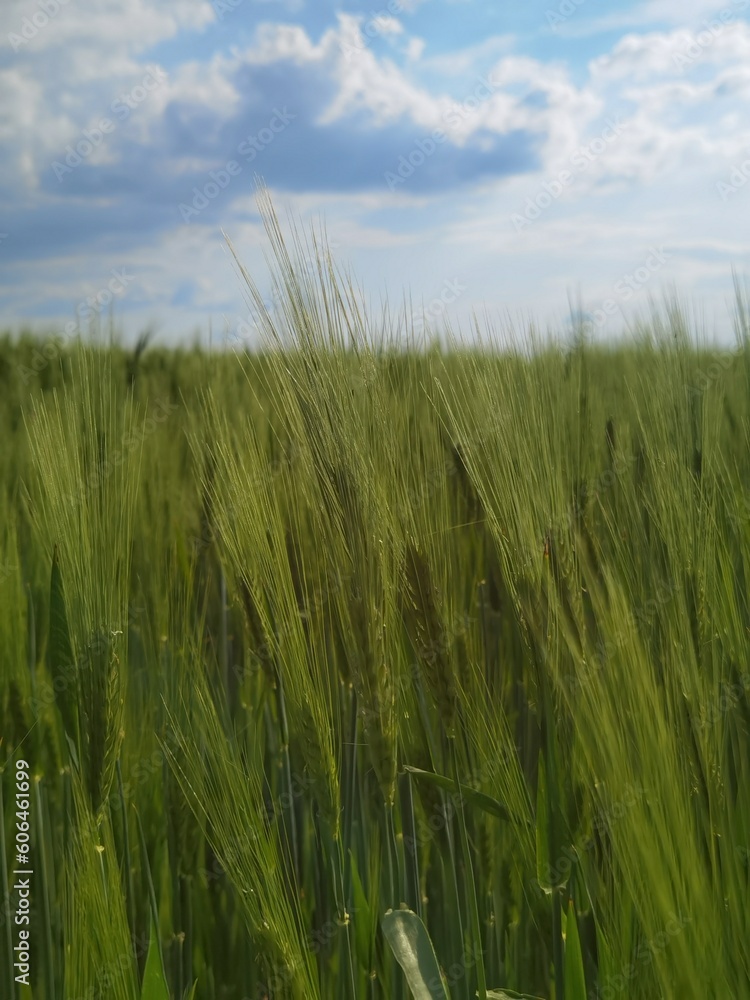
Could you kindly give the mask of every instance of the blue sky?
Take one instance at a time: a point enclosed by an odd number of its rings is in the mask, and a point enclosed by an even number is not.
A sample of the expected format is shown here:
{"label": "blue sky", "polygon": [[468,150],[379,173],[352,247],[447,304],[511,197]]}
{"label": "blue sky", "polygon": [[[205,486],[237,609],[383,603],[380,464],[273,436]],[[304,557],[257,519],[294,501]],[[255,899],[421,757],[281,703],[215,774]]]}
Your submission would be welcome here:
{"label": "blue sky", "polygon": [[582,304],[593,335],[603,337],[629,328],[646,309],[675,292],[692,305],[707,336],[729,337],[733,270],[747,276],[750,227],[750,0],[730,0],[723,6],[695,0],[472,2],[468,0],[376,0],[372,3],[269,0],[3,0],[0,16],[0,323],[18,328],[25,320],[45,329],[114,308],[117,322],[131,336],[152,325],[165,343],[189,338],[211,325],[216,339],[252,343],[255,319],[221,234],[223,228],[272,306],[265,240],[254,193],[258,177],[266,184],[282,219],[324,220],[335,258],[353,273],[372,301],[405,308],[410,321],[439,326],[446,317],[468,332],[475,315],[518,328],[530,322],[564,331],[572,301]]}

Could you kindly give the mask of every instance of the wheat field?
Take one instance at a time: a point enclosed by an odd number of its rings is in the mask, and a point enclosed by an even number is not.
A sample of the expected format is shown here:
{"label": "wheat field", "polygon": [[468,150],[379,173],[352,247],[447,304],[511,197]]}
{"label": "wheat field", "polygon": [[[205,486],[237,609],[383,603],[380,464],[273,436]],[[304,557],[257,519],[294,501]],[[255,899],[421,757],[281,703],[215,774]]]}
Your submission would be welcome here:
{"label": "wheat field", "polygon": [[[738,286],[735,347],[697,347],[691,317],[675,302],[666,303],[624,343],[594,345],[582,333],[563,342],[530,334],[513,343],[411,342],[373,320],[349,276],[337,268],[321,239],[285,238],[269,203],[264,213],[281,308],[265,319],[262,346],[251,352],[122,346],[105,338],[61,346],[28,336],[0,342],[0,611],[3,906],[0,934],[0,993],[10,998],[148,1000],[538,997],[559,1000],[750,998],[750,449],[750,352],[747,298]],[[31,889],[28,984],[18,981],[14,890],[17,761],[28,762]],[[249,300],[264,301],[246,273]]]}

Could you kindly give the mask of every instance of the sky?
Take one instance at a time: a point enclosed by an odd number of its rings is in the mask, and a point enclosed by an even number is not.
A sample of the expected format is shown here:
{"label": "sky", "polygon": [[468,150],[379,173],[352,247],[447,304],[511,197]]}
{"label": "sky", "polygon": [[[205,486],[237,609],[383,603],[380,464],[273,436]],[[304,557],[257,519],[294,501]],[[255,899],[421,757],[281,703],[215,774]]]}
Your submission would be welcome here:
{"label": "sky", "polygon": [[750,0],[731,0],[723,6],[696,0],[532,0],[486,3],[469,0],[374,0],[370,3],[299,0],[2,0],[0,7],[0,328],[82,329],[111,316],[127,338],[151,328],[160,343],[192,342],[195,336],[252,347],[258,320],[222,232],[274,311],[267,243],[257,205],[257,184],[266,185],[283,225],[324,226],[333,257],[354,279],[376,314],[386,303],[415,327],[510,330],[534,326],[563,334],[577,316],[596,339],[633,332],[639,319],[677,296],[688,308],[703,336],[728,341],[732,335],[733,276],[747,281],[750,239]]}

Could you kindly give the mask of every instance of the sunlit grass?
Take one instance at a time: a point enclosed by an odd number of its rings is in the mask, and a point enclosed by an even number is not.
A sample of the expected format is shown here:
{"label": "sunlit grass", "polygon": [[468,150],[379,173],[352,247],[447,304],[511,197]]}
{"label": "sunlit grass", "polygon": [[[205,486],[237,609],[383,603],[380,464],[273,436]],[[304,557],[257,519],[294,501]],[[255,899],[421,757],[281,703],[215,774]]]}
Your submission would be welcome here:
{"label": "sunlit grass", "polygon": [[[443,976],[422,995],[468,998],[492,989],[551,999],[750,996],[750,761],[749,757],[750,379],[746,300],[737,292],[737,345],[720,353],[694,348],[684,314],[669,304],[632,345],[520,344],[516,351],[403,347],[390,329],[376,330],[357,291],[328,257],[322,238],[285,242],[269,202],[261,199],[283,310],[267,318],[262,349],[251,355],[75,346],[30,376],[33,342],[2,343],[0,613],[4,833],[8,871],[13,830],[12,762],[23,753],[37,779],[33,801],[33,997],[162,997],[164,981],[172,998],[407,997],[414,972],[401,948],[426,956],[428,933]],[[0,959],[3,995],[13,997],[12,936],[3,931]],[[399,922],[385,913],[405,905],[422,919]],[[321,262],[316,275],[298,266],[312,252]]]}

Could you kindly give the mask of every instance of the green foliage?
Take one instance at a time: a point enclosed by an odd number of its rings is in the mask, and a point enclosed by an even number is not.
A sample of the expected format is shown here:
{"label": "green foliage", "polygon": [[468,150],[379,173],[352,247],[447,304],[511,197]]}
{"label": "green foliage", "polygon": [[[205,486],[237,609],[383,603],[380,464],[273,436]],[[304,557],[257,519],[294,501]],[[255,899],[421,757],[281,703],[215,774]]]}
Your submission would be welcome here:
{"label": "green foliage", "polygon": [[570,900],[566,919],[565,950],[565,996],[570,1000],[586,1000],[587,996],[583,961],[574,902]]}
{"label": "green foliage", "polygon": [[158,933],[152,919],[148,951],[141,987],[140,1000],[170,1000],[168,986],[166,981],[157,937]]}
{"label": "green foliage", "polygon": [[[263,343],[252,353],[74,344],[55,353],[28,336],[0,341],[0,582],[1,843],[8,867],[14,828],[13,766],[22,754],[31,764],[34,874],[32,991],[36,1000],[169,995],[174,1000],[405,998],[419,970],[434,995],[506,997],[696,998],[750,996],[750,708],[750,449],[750,368],[746,299],[738,294],[738,345],[724,353],[696,347],[685,313],[672,303],[654,313],[628,346],[530,341],[504,349],[398,342],[387,315],[377,321],[315,235],[287,246],[268,202],[262,202],[282,308],[262,319]],[[12,998],[13,936],[0,932],[0,982]],[[246,274],[256,307],[263,298]]]}
{"label": "green foliage", "polygon": [[[510,814],[504,805],[491,797],[466,785],[460,784],[460,798],[470,806],[475,807],[501,819],[510,819]],[[416,778],[429,782],[446,791],[451,792],[455,791],[454,782],[451,778],[405,764],[404,771],[411,774]]]}
{"label": "green foliage", "polygon": [[382,918],[383,932],[397,960],[403,971],[414,1000],[448,1000],[448,995],[441,977],[439,965],[431,942],[424,924],[412,910],[388,910]]}

